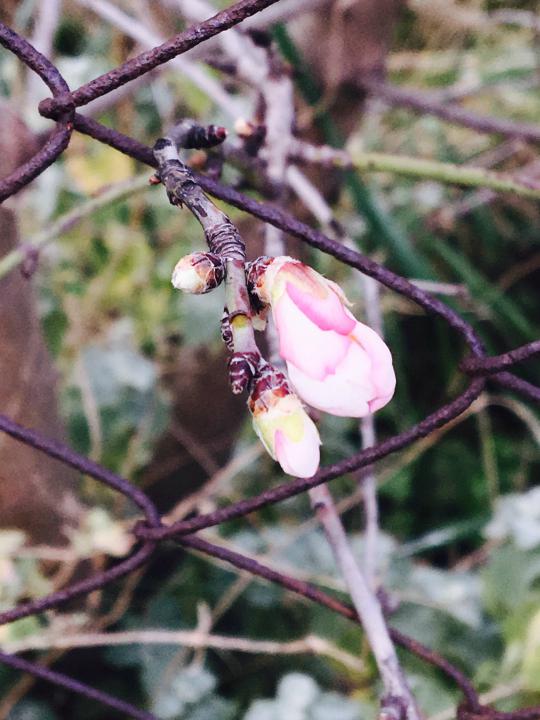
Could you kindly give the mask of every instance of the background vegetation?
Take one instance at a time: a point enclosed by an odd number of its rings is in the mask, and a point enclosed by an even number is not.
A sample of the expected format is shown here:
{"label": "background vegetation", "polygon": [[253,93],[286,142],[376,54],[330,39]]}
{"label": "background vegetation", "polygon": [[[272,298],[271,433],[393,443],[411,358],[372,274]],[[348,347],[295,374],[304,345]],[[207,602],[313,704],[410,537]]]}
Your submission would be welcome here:
{"label": "background vegetation", "polygon": [[[112,149],[79,136],[62,158],[13,203],[22,240],[32,242],[60,216],[100,199],[71,230],[51,235],[32,278],[42,330],[59,375],[59,412],[72,447],[141,484],[164,510],[180,516],[259,492],[283,478],[277,467],[259,448],[242,405],[227,398],[218,320],[223,302],[219,291],[203,297],[182,297],[170,284],[171,270],[180,255],[202,247],[202,232],[189,214],[172,210],[162,189],[147,187],[148,171]],[[379,687],[376,672],[361,630],[282,591],[195,555],[164,549],[145,570],[72,607],[0,628],[0,644],[10,650],[38,648],[46,662],[167,718],[351,720],[375,717]],[[522,399],[502,391],[483,394],[457,421],[376,466],[380,503],[379,575],[394,611],[393,624],[456,662],[504,710],[540,701],[540,421]],[[540,216],[538,200],[395,174],[313,171],[312,179],[327,196],[337,219],[360,248],[399,273],[428,283],[479,330],[491,353],[498,353],[536,338]],[[391,82],[425,90],[477,113],[534,123],[540,114],[540,22],[533,2],[439,2],[416,0],[397,10],[388,54],[382,37],[379,45]],[[476,132],[371,99],[365,103],[340,58],[317,57],[317,41],[303,15],[270,28],[280,53],[293,66],[300,135],[357,152],[373,151],[497,169],[539,189],[540,169],[536,145]],[[97,568],[129,550],[129,509],[105,490],[81,480],[78,523],[44,543],[25,528],[6,525],[0,532],[0,607],[5,608],[60,586],[81,569],[80,561]],[[402,431],[463,388],[457,366],[463,354],[446,327],[392,293],[381,291],[385,335],[394,355],[398,379],[396,397],[376,418],[380,438]],[[300,497],[208,532],[207,536],[342,594],[344,587],[323,534],[311,516],[308,499]],[[185,117],[226,125],[234,139],[233,120],[178,69],[167,67],[99,112],[100,120],[150,145],[173,120]],[[100,3],[65,0],[51,35],[51,55],[73,88],[117,64],[140,48],[138,39],[100,12]],[[0,668],[0,716],[18,720],[107,717],[99,706]],[[124,632],[145,628],[198,631],[237,638],[247,652],[216,646],[195,649],[188,643],[125,645],[58,650],[57,639],[77,633]],[[8,52],[0,52],[0,91],[35,134],[49,127],[37,118],[36,101],[47,94]],[[453,717],[457,694],[437,672],[404,655],[404,665],[423,710],[433,720]],[[174,2],[118,2],[110,3],[133,17],[133,24],[167,37],[185,23]],[[325,465],[359,450],[357,422],[325,416],[320,419]],[[338,479],[332,486],[355,549],[361,554],[363,519],[356,476]],[[326,257],[302,250],[303,258],[343,285],[361,317],[364,303],[358,274]],[[26,37],[37,30],[39,2],[8,2],[0,14]],[[347,16],[338,3],[319,8],[338,49],[347,43]],[[250,116],[250,98],[243,85],[214,68],[209,73]],[[261,227],[234,211],[254,256],[260,252]],[[240,184],[243,174],[226,163],[223,181]],[[521,376],[538,382],[538,368],[529,362]],[[256,643],[263,640],[278,642],[268,654]],[[120,187],[123,196],[110,203],[103,198]],[[310,638],[294,655],[289,642]],[[294,205],[295,212],[316,223],[305,209]]]}

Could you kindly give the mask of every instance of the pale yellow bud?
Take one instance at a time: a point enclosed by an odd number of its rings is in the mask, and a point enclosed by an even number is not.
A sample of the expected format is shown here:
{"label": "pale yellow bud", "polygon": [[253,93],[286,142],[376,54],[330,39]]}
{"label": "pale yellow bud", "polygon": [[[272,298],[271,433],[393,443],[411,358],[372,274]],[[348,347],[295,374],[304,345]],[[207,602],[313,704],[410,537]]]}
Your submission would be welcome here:
{"label": "pale yellow bud", "polygon": [[225,272],[223,263],[220,257],[213,253],[208,253],[196,252],[183,257],[179,260],[174,269],[172,276],[172,283],[175,288],[187,293],[194,294],[203,294],[212,290],[220,284],[224,278]]}

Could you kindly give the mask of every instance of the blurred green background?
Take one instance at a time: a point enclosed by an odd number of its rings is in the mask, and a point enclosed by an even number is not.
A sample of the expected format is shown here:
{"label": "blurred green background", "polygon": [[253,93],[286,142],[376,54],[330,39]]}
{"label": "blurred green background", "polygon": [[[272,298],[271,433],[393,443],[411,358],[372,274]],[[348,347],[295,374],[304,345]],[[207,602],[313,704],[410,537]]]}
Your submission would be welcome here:
{"label": "blurred green background", "polygon": [[[204,245],[200,228],[188,212],[171,208],[161,187],[147,187],[148,169],[91,139],[75,135],[67,152],[12,204],[22,240],[32,239],[63,215],[120,186],[125,197],[100,205],[44,247],[32,282],[43,333],[58,373],[59,412],[72,447],[137,482],[168,512],[204,511],[258,492],[284,480],[277,466],[259,448],[242,403],[228,398],[219,326],[223,298],[220,290],[203,297],[182,297],[169,283],[177,258]],[[342,618],[213,561],[164,546],[145,570],[76,605],[0,628],[0,645],[14,650],[41,643],[34,653],[59,669],[150,710],[160,718],[234,720],[356,720],[375,717],[380,686],[362,631]],[[522,398],[497,389],[484,394],[456,421],[376,466],[380,501],[379,578],[397,607],[391,623],[454,661],[502,710],[540,702],[540,422]],[[490,353],[499,353],[538,337],[539,201],[390,174],[313,171],[312,179],[327,196],[337,219],[361,249],[400,274],[425,283],[479,330]],[[540,21],[535,2],[413,0],[406,6],[394,5],[378,48],[390,82],[423,90],[479,113],[535,124],[540,114]],[[375,151],[495,169],[540,187],[540,163],[535,145],[477,133],[371,99],[366,103],[343,61],[317,56],[318,38],[308,34],[323,18],[337,48],[345,47],[357,21],[338,2],[319,5],[314,27],[300,4],[294,20],[269,25],[278,52],[293,67],[299,136],[355,151]],[[41,544],[25,529],[7,526],[0,531],[0,606],[4,609],[69,581],[80,558],[96,569],[128,551],[131,510],[110,492],[84,477],[78,485],[83,514],[66,539]],[[385,337],[394,357],[398,381],[395,399],[376,416],[380,439],[402,431],[463,390],[466,381],[456,368],[465,351],[450,329],[403,298],[381,290]],[[239,551],[265,558],[272,566],[346,596],[343,583],[305,497],[298,497],[205,534]],[[101,121],[150,145],[173,120],[185,117],[226,125],[234,142],[233,119],[178,69],[167,67],[95,114]],[[64,1],[50,36],[54,60],[73,88],[118,64],[144,46],[90,2]],[[78,632],[120,632],[145,629],[192,630],[285,644],[272,654],[148,644],[55,651],[55,638]],[[108,710],[41,682],[24,685],[16,673],[0,667],[0,716],[20,720],[93,719],[110,717]],[[0,52],[0,92],[35,134],[47,132],[48,122],[37,118],[36,102],[47,94],[8,52]],[[452,718],[459,694],[437,671],[404,654],[403,664],[427,718]],[[156,36],[168,37],[186,24],[175,2],[110,2]],[[360,449],[357,421],[326,416],[320,422],[323,464],[329,464]],[[358,274],[329,258],[291,243],[290,248],[345,288],[359,318],[366,316]],[[355,549],[361,554],[363,518],[356,477],[346,476],[331,484]],[[28,38],[37,30],[39,2],[6,2],[0,16]],[[244,86],[214,67],[206,71],[250,117],[255,102]],[[252,255],[260,252],[261,225],[227,209],[243,230]],[[328,640],[327,652],[286,653],[286,643],[313,635]],[[519,368],[520,376],[538,383],[538,367],[532,361]],[[223,182],[241,184],[242,172],[225,163]],[[292,210],[310,223],[317,222],[296,203]],[[383,6],[365,4],[378,23]]]}

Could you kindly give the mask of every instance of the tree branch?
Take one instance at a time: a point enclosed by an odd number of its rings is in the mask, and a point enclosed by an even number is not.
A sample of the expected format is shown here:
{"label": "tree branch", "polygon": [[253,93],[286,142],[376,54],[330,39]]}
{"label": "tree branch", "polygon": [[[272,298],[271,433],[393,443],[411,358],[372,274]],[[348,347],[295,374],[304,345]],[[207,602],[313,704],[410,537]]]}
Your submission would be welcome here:
{"label": "tree branch", "polygon": [[148,178],[148,172],[105,188],[94,197],[79,204],[73,209],[59,217],[50,225],[23,242],[21,246],[0,258],[0,279],[24,262],[29,253],[37,253],[53,240],[68,232],[86,217],[98,210],[117,201],[128,197],[149,187]]}
{"label": "tree branch", "polygon": [[365,577],[356,561],[331,495],[326,486],[320,486],[309,491],[311,502],[324,529],[338,565],[344,578],[354,606],[358,614],[372,650],[386,693],[382,701],[380,717],[413,720],[420,720],[421,716],[403,673],[378,600],[367,584]]}
{"label": "tree branch", "polygon": [[12,653],[19,653],[37,650],[56,649],[68,649],[88,647],[106,647],[139,644],[148,645],[176,645],[194,648],[204,648],[253,654],[286,655],[311,654],[326,656],[339,662],[355,672],[365,671],[365,665],[362,661],[323,638],[315,635],[309,635],[303,638],[287,642],[269,641],[238,637],[232,637],[206,633],[199,630],[182,630],[143,629],[139,630],[108,633],[93,632],[68,635],[54,635],[45,633],[5,644],[5,651]]}
{"label": "tree branch", "polygon": [[508,193],[533,199],[540,199],[540,183],[524,180],[482,168],[397,155],[374,152],[343,151],[326,146],[317,147],[307,143],[295,140],[292,150],[292,156],[301,161],[337,167],[351,168],[361,172],[386,172],[418,179],[428,179],[448,184],[453,184],[465,187],[487,188],[500,193]]}
{"label": "tree branch", "polygon": [[540,143],[540,126],[515,122],[494,117],[479,115],[454,105],[445,105],[434,99],[428,94],[420,91],[404,89],[377,79],[370,79],[364,78],[361,85],[371,94],[376,96],[393,106],[404,107],[420,114],[434,115],[448,122],[466,127],[477,132],[489,134],[498,134],[508,137],[521,139],[536,143]]}

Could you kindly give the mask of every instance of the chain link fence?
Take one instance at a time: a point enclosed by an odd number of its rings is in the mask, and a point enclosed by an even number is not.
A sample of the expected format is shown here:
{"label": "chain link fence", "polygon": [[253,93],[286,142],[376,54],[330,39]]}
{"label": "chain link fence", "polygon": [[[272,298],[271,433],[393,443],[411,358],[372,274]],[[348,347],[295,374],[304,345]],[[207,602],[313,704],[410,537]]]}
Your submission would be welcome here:
{"label": "chain link fence", "polygon": [[[446,304],[379,264],[310,227],[276,206],[259,202],[208,177],[194,173],[196,180],[204,191],[358,270],[418,305],[428,313],[437,315],[447,323],[449,331],[458,335],[467,352],[459,368],[469,379],[468,387],[457,397],[405,431],[322,469],[313,478],[292,480],[212,512],[166,525],[149,497],[130,482],[65,446],[0,415],[0,430],[36,450],[60,461],[128,498],[143,514],[131,530],[138,546],[133,554],[103,571],[38,600],[25,603],[0,614],[0,623],[5,624],[55,608],[110,584],[144,565],[159,549],[161,543],[170,542],[215,558],[284,588],[347,618],[356,623],[360,622],[355,610],[314,585],[275,571],[257,561],[198,537],[198,531],[238,518],[326,483],[347,473],[366,467],[432,433],[464,412],[490,383],[502,386],[535,403],[540,402],[540,389],[512,374],[508,369],[540,352],[540,341],[535,341],[497,356],[487,357],[481,340],[472,326]],[[0,23],[0,43],[45,81],[53,95],[39,104],[40,115],[54,120],[55,126],[42,148],[26,163],[0,182],[0,201],[5,200],[21,190],[59,158],[69,144],[74,131],[83,133],[149,166],[156,167],[152,149],[131,138],[78,113],[76,109],[120,87],[273,4],[277,0],[242,0],[237,4],[194,26],[163,44],[134,58],[72,91],[56,67],[23,38]],[[463,700],[456,713],[461,720],[532,720],[540,717],[540,706],[503,713],[482,704],[470,680],[455,666],[417,641],[390,627],[390,636],[397,645],[438,669],[454,682],[462,692]],[[152,714],[67,676],[20,657],[0,652],[1,663],[72,691],[128,716],[142,720],[158,720]]]}

